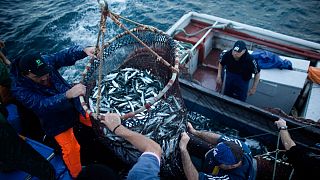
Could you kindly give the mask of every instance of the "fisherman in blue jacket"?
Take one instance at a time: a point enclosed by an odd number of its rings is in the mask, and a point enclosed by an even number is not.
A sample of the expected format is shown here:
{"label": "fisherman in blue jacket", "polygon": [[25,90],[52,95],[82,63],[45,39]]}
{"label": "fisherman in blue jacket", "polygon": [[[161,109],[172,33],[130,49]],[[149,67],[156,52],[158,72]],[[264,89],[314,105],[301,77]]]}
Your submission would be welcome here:
{"label": "fisherman in blue jacket", "polygon": [[79,122],[79,114],[85,117],[85,113],[81,105],[78,96],[86,94],[86,87],[82,84],[77,84],[72,87],[61,76],[57,70],[62,67],[74,65],[77,60],[80,60],[88,56],[94,56],[94,47],[83,48],[78,45],[50,55],[41,55],[38,53],[32,53],[14,61],[11,68],[12,84],[11,89],[14,96],[19,101],[25,106],[30,109],[36,114],[40,121],[42,128],[48,136],[54,137],[57,142],[61,147],[64,161],[70,172],[71,176],[75,178],[81,170],[80,153],[80,146],[74,135],[73,127],[78,120]]}
{"label": "fisherman in blue jacket", "polygon": [[230,179],[247,180],[251,180],[255,179],[255,173],[253,165],[253,158],[250,150],[248,146],[243,142],[237,139],[230,138],[226,136],[210,132],[202,131],[195,130],[192,125],[188,122],[188,131],[193,135],[205,141],[211,145],[216,146],[205,153],[204,165],[200,173],[196,168],[192,162],[187,147],[190,139],[189,135],[185,131],[181,135],[181,139],[179,143],[183,168],[187,179],[212,180],[225,180]]}

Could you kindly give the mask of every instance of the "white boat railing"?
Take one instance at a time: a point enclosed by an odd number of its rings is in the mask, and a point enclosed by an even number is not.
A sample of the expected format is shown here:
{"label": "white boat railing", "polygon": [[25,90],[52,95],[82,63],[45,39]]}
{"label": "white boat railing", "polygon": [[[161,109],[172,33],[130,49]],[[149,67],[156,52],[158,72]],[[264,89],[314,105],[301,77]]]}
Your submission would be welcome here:
{"label": "white boat railing", "polygon": [[[198,41],[189,51],[192,52],[196,49],[199,45],[209,34],[212,30],[212,28],[210,28]],[[180,61],[181,64],[183,64],[187,58],[188,57],[184,57],[183,60]],[[217,22],[212,26],[214,27],[218,22]],[[189,53],[188,54],[189,56]]]}
{"label": "white boat railing", "polygon": [[240,30],[244,32],[249,32],[253,33],[257,36],[258,36],[275,40],[279,42],[279,41],[300,46],[315,51],[320,52],[320,44],[318,43],[313,42],[294,37],[275,32],[257,27],[225,19],[210,15],[198,13],[196,12],[189,12],[179,19],[172,27],[168,29],[167,33],[172,36],[174,34],[175,30],[179,28],[183,28],[193,19],[199,20],[211,24],[214,22],[218,22],[224,24],[230,24],[237,29],[241,28]]}

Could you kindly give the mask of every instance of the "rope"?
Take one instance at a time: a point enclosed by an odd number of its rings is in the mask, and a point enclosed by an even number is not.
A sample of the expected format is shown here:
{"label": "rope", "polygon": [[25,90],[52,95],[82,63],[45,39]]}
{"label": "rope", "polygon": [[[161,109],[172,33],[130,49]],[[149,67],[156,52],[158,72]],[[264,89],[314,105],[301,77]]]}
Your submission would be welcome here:
{"label": "rope", "polygon": [[275,178],[276,173],[277,159],[279,151],[280,137],[280,130],[278,133],[277,143],[277,147],[275,157],[273,171],[273,175],[272,180],[276,179]]}
{"label": "rope", "polygon": [[[288,129],[286,130],[291,131],[303,128],[311,126],[317,126],[314,124],[310,124],[308,125],[302,126],[294,128]],[[246,138],[252,138],[268,135],[273,133],[262,133],[260,134],[259,134],[251,136],[243,137]]]}
{"label": "rope", "polygon": [[[267,155],[273,153],[275,153],[274,163],[273,170],[273,175],[272,180],[274,180],[275,179],[276,171],[278,156],[279,152],[285,152],[285,150],[281,150],[279,149],[280,141],[280,131],[278,131],[277,141],[276,150],[271,152],[268,152],[264,154],[260,155],[261,156]],[[295,128],[287,129],[289,131],[290,129],[290,131],[303,128],[310,126],[315,126],[313,125],[306,125],[304,126],[303,126]],[[263,135],[272,134],[270,133],[265,133],[263,134],[252,136],[249,137],[257,137]],[[290,176],[289,180],[290,178],[291,180],[292,176],[294,169],[293,169],[290,175]],[[247,136],[246,138],[248,138]]]}
{"label": "rope", "polygon": [[[102,73],[104,61],[105,61],[104,50],[110,43],[126,34],[130,35],[135,39],[149,51],[150,51],[156,60],[155,62],[159,61],[170,69],[172,73],[172,75],[167,84],[161,92],[155,97],[151,99],[149,103],[146,104],[134,112],[130,112],[119,117],[124,120],[134,116],[139,113],[144,111],[144,110],[148,109],[156,102],[163,97],[171,87],[176,80],[178,76],[179,66],[179,61],[177,57],[173,60],[174,65],[172,65],[165,60],[154,51],[147,45],[143,42],[133,33],[141,31],[148,31],[154,33],[160,33],[166,37],[169,36],[155,28],[150,26],[146,26],[127,19],[113,13],[109,11],[106,1],[100,0],[102,1],[98,1],[101,7],[101,11],[100,28],[97,39],[95,53],[98,54],[98,49],[100,51],[98,56],[97,56],[100,60],[98,68],[99,68],[98,81],[96,85],[98,85],[97,99],[96,108],[96,112],[91,111],[88,106],[83,96],[80,96],[80,102],[84,110],[95,119],[99,119],[103,118],[103,115],[100,115],[100,111],[101,91]],[[104,45],[104,38],[106,30],[106,20],[108,15],[112,21],[121,28],[122,28],[126,31],[123,33],[118,35],[110,40]],[[134,28],[132,31],[127,29],[117,18],[121,18],[125,20],[136,24],[141,27]],[[95,63],[92,59],[87,65],[83,73],[83,79],[85,79],[91,67]],[[101,42],[101,48],[99,49],[99,42]]]}
{"label": "rope", "polygon": [[[154,51],[142,41],[128,29],[114,16],[113,15],[112,13],[108,13],[109,17],[121,28],[122,28],[133,37],[146,48],[155,56],[157,57],[156,59],[161,62],[168,67],[174,72],[179,72],[178,68],[173,67],[172,65],[165,60]],[[152,28],[147,26],[142,26],[151,30],[153,30]]]}
{"label": "rope", "polygon": [[211,26],[206,27],[196,32],[192,33],[188,33],[182,28],[178,29],[174,32],[174,36],[175,35],[179,33],[182,32],[188,37],[194,36],[199,34],[208,29],[224,29],[230,26],[232,24],[228,23],[230,24],[215,25],[215,24]]}
{"label": "rope", "polygon": [[214,24],[214,25],[206,27],[196,32],[192,33],[187,33],[183,28],[177,29],[175,30],[174,35],[178,34],[178,33],[182,32],[188,37],[194,36],[199,34],[208,29],[221,29],[225,30],[223,29],[228,28],[236,29],[240,30],[245,28],[235,26],[231,23],[226,23],[228,24],[224,24],[218,25]]}
{"label": "rope", "polygon": [[135,24],[138,26],[144,27],[148,27],[145,25],[132,20],[126,18],[118,14],[112,13],[114,12],[109,11],[110,15],[111,14],[118,19],[119,18],[120,18],[127,21],[128,22]]}
{"label": "rope", "polygon": [[263,154],[258,155],[254,155],[257,157],[261,157],[275,153],[277,153],[277,151],[280,152],[286,152],[286,150],[275,150],[273,151],[267,152]]}
{"label": "rope", "polygon": [[290,180],[291,180],[293,176],[294,172],[294,170],[293,168],[290,174],[289,179]]}
{"label": "rope", "polygon": [[[100,29],[99,31],[97,40],[96,49],[95,51],[97,51],[97,47],[100,47],[98,46],[100,39],[100,35],[101,37],[101,54],[102,52],[101,57],[99,65],[98,83],[98,93],[97,98],[96,115],[99,116],[100,112],[99,106],[100,107],[101,94],[101,90],[102,74],[102,67],[104,62],[104,58],[103,54],[104,50],[104,43],[106,28],[106,17],[108,17],[104,15],[106,10],[106,8],[105,7],[101,7],[102,9],[100,25]],[[95,118],[97,118],[96,116]]]}

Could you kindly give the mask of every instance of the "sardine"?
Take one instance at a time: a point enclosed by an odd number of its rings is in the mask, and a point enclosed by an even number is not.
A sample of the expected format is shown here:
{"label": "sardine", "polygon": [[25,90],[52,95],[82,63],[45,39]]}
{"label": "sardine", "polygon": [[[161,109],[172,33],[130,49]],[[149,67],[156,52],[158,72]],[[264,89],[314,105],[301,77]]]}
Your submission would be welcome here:
{"label": "sardine", "polygon": [[115,88],[119,88],[119,84],[117,83],[113,80],[112,81],[111,80],[112,84]]}

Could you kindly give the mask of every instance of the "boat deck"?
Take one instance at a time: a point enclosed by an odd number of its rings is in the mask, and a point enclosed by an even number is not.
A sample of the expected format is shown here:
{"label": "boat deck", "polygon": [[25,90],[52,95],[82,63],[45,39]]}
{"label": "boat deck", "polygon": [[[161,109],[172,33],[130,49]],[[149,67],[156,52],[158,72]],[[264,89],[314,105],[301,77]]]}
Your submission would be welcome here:
{"label": "boat deck", "polygon": [[209,54],[204,60],[203,62],[199,64],[197,69],[193,75],[193,79],[199,84],[211,90],[215,90],[216,88],[216,79],[218,71],[219,57],[221,50],[219,49],[212,49]]}
{"label": "boat deck", "polygon": [[[198,66],[196,70],[193,74],[193,81],[194,81],[206,88],[210,89],[211,90],[215,90],[216,86],[216,80],[218,69],[219,60],[219,56],[222,50],[215,48],[214,48],[209,52],[207,56],[205,54],[205,43],[211,41],[208,39],[212,38],[213,35],[208,35],[199,45],[197,49],[198,49],[199,53],[199,58]],[[207,31],[202,31],[204,32],[199,33],[194,36],[190,37],[185,34],[181,32],[175,35],[174,38],[179,41],[190,43],[194,45],[197,43],[206,32]],[[199,31],[211,25],[195,20],[191,20],[191,22],[184,28],[186,32],[191,34]]]}

